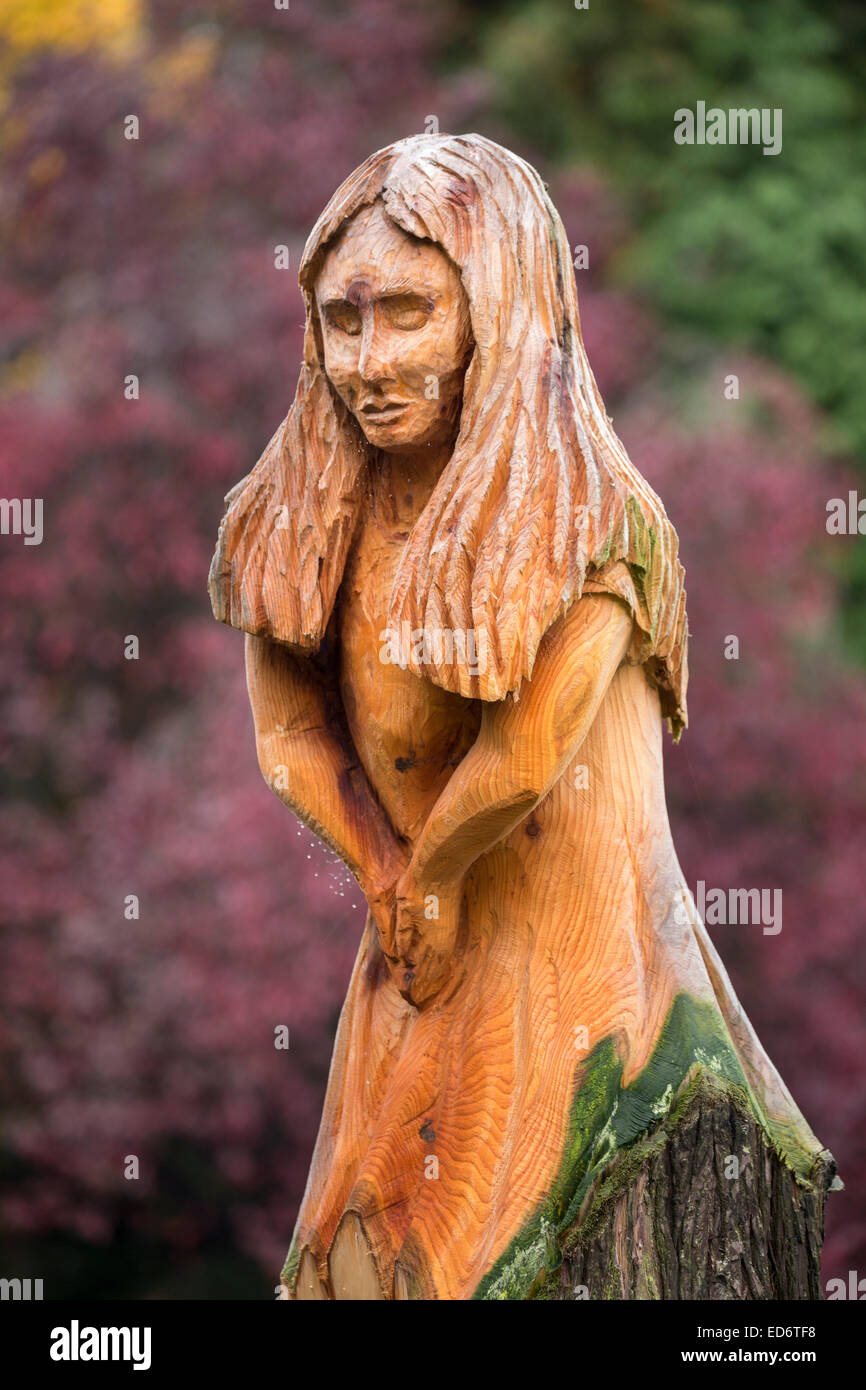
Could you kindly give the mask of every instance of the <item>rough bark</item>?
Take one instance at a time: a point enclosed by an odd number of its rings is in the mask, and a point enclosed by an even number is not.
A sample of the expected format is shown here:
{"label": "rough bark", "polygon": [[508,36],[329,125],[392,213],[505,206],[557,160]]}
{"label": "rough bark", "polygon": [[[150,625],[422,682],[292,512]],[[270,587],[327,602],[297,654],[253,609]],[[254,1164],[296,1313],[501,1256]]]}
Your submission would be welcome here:
{"label": "rough bark", "polygon": [[[552,1300],[591,1299],[737,1300],[822,1299],[820,1264],[826,1192],[839,1184],[830,1154],[818,1155],[808,1182],[798,1178],[772,1146],[738,1091],[707,1072],[687,1078],[669,1115],[651,1134],[616,1156],[588,1190],[577,1219],[561,1241],[563,1255],[560,1269],[547,1277],[534,1296]],[[738,1160],[738,1177],[731,1160]]]}

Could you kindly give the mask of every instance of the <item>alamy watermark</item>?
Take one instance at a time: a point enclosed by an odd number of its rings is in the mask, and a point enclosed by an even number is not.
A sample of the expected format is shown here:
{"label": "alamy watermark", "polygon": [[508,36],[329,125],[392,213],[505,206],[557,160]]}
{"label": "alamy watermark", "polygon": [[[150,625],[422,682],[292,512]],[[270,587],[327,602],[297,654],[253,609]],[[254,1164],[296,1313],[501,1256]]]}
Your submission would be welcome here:
{"label": "alamy watermark", "polygon": [[410,622],[403,620],[398,631],[392,628],[383,629],[379,636],[380,646],[379,659],[382,664],[391,664],[406,668],[411,661],[421,664],[458,664],[466,666],[471,675],[483,674],[487,668],[487,635],[485,630],[450,628],[411,628]]}
{"label": "alamy watermark", "polygon": [[0,535],[23,535],[25,545],[40,545],[43,538],[43,499],[0,498]]}
{"label": "alamy watermark", "polygon": [[861,499],[855,490],[849,490],[847,498],[831,498],[826,505],[826,532],[831,535],[866,535],[866,498]]}
{"label": "alamy watermark", "polygon": [[847,1280],[840,1277],[828,1279],[825,1288],[827,1301],[841,1300],[862,1301],[866,1300],[866,1278],[861,1278],[857,1270],[849,1270]]}
{"label": "alamy watermark", "polygon": [[[761,925],[765,935],[778,935],[782,929],[782,889],[707,888],[705,881],[699,879],[694,899],[698,914],[705,925]],[[688,903],[683,895],[674,907],[674,918],[679,925],[686,925],[690,920]]]}
{"label": "alamy watermark", "polygon": [[707,103],[699,99],[694,112],[689,108],[678,108],[674,113],[674,142],[681,145],[759,144],[763,146],[763,155],[777,156],[782,150],[782,108],[733,108],[726,110],[714,107],[707,108]]}
{"label": "alamy watermark", "polygon": [[51,1332],[50,1358],[55,1361],[120,1361],[131,1362],[134,1371],[147,1370],[151,1367],[152,1328],[148,1327],[130,1327],[80,1326],[78,1319],[73,1319],[69,1326],[56,1326]]}
{"label": "alamy watermark", "polygon": [[0,1301],[41,1301],[43,1297],[43,1279],[17,1278],[0,1278]]}

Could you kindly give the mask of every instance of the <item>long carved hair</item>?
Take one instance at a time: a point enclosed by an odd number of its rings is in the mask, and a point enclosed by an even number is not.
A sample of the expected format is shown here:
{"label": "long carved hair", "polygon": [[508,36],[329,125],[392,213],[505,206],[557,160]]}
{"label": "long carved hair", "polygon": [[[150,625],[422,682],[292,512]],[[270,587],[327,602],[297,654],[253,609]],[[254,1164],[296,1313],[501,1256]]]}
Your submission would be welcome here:
{"label": "long carved hair", "polygon": [[365,474],[375,454],[326,378],[314,286],[328,247],[355,212],[381,198],[385,213],[407,234],[439,244],[460,272],[469,305],[475,349],[466,373],[458,437],[451,457],[406,543],[390,598],[389,627],[475,633],[487,654],[484,672],[413,647],[409,669],[471,699],[500,700],[529,677],[545,630],[584,592],[609,589],[630,604],[636,626],[629,659],[643,664],[676,738],[686,723],[687,637],[683,575],[675,532],[656,494],[632,465],[605,412],[582,342],[574,275],[565,231],[538,174],[522,160],[483,136],[413,136],[374,154],[337,190],[308,238],[299,275],[307,312],[303,364],[294,403],[255,468],[229,494],[208,584],[216,618],[308,654],[321,645],[363,504]]}

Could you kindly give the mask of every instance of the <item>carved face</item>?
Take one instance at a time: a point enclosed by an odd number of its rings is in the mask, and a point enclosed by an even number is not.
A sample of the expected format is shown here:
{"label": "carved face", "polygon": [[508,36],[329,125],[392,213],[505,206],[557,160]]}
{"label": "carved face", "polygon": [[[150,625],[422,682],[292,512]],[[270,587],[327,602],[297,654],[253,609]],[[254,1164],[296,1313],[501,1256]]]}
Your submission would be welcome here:
{"label": "carved face", "polygon": [[464,375],[472,349],[468,302],[457,271],[440,247],[405,234],[386,215],[378,203],[356,215],[326,257],[316,283],[315,291],[324,342],[326,375],[372,445],[387,452],[407,452],[424,445],[441,445],[453,440],[459,419]]}

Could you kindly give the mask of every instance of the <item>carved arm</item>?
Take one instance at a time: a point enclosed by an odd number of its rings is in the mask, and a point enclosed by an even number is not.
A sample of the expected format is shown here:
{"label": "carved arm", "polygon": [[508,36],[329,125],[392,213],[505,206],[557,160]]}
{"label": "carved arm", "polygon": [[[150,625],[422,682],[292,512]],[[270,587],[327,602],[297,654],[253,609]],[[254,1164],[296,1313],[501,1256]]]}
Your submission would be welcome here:
{"label": "carved arm", "polygon": [[247,684],[254,721],[258,761],[266,782],[297,817],[340,856],[354,874],[369,903],[386,954],[394,954],[393,919],[395,886],[409,858],[373,791],[347,736],[329,711],[329,697],[321,677],[307,658],[299,657],[269,640],[247,635],[245,649]]}
{"label": "carved arm", "polygon": [[531,680],[524,685],[518,702],[509,696],[502,702],[485,704],[478,738],[456,770],[430,813],[397,891],[397,946],[405,962],[402,984],[403,993],[417,1004],[438,990],[447,977],[457,933],[463,877],[474,861],[512,831],[548,793],[577,751],[593,721],[605,693],[628,648],[633,622],[625,604],[608,595],[585,596],[544,636]]}

